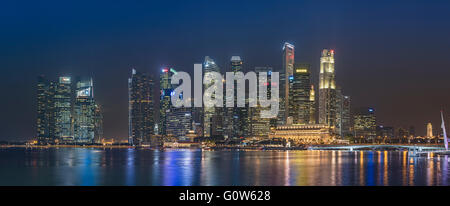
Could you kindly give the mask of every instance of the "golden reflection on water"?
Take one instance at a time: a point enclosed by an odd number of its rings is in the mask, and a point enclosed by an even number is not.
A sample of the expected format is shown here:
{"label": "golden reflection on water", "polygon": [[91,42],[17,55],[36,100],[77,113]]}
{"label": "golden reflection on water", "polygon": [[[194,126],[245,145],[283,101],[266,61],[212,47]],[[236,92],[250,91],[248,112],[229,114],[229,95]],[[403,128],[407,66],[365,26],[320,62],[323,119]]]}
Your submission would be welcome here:
{"label": "golden reflection on water", "polygon": [[384,165],[383,180],[383,185],[387,186],[389,185],[388,180],[388,151],[384,151],[384,162],[383,160]]}
{"label": "golden reflection on water", "polygon": [[361,186],[365,185],[364,170],[364,152],[362,151],[360,151],[360,168],[359,168],[360,170],[359,175],[360,173],[359,181],[360,179],[360,184]]}
{"label": "golden reflection on water", "polygon": [[[0,159],[5,164],[13,165],[22,162],[26,167],[8,168],[3,170],[9,173],[27,172],[24,182],[41,181],[38,174],[48,171],[55,173],[57,178],[49,180],[61,185],[91,184],[130,185],[263,185],[389,185],[447,185],[448,160],[446,156],[440,156],[434,153],[419,157],[413,156],[406,151],[276,151],[213,151],[179,150],[158,151],[130,150],[99,151],[67,149],[62,151],[58,150],[50,150],[41,154],[33,151],[27,152],[23,158],[13,161],[9,158]],[[3,180],[3,184],[8,183],[13,180]],[[20,168],[28,168],[21,172]],[[113,180],[117,182],[107,182]]]}
{"label": "golden reflection on water", "polygon": [[411,156],[410,160],[409,171],[409,185],[412,186],[414,185],[414,160]]}
{"label": "golden reflection on water", "polygon": [[402,185],[406,185],[407,183],[407,151],[403,151],[402,156],[402,178],[403,176],[402,181]]}
{"label": "golden reflection on water", "polygon": [[427,185],[433,185],[434,177],[434,168],[435,170],[434,166],[433,153],[430,153],[428,161],[427,174]]}
{"label": "golden reflection on water", "polygon": [[286,151],[285,154],[285,172],[284,176],[285,174],[285,179],[284,184],[285,186],[289,186],[291,184],[289,183],[290,177],[290,166],[289,151]]}

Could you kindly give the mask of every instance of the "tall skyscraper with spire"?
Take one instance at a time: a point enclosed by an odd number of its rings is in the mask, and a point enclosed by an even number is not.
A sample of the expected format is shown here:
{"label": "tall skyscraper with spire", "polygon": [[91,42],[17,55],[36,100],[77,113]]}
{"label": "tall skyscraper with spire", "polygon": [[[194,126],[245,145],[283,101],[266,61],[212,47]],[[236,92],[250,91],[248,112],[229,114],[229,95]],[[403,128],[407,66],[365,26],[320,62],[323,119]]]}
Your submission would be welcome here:
{"label": "tall skyscraper with spire", "polygon": [[282,66],[284,74],[284,80],[283,84],[281,88],[283,88],[282,91],[280,104],[283,104],[280,111],[285,113],[278,117],[282,118],[285,124],[290,113],[289,108],[289,102],[291,97],[290,90],[290,85],[289,81],[293,79],[294,71],[294,63],[295,59],[294,56],[295,48],[294,50],[294,45],[291,44],[286,42],[283,47],[283,57]]}
{"label": "tall skyscraper with spire", "polygon": [[335,69],[334,50],[324,49],[321,56],[320,61],[319,86],[319,123],[327,125],[333,127],[336,125],[337,118],[336,113],[337,108],[336,95]]}
{"label": "tall skyscraper with spire", "polygon": [[151,135],[154,134],[154,125],[155,127],[154,114],[153,89],[154,86],[152,78],[146,74],[138,72],[134,69],[132,69],[132,74],[128,81],[129,97],[129,138],[128,142],[132,145],[139,145],[145,142],[150,141]]}

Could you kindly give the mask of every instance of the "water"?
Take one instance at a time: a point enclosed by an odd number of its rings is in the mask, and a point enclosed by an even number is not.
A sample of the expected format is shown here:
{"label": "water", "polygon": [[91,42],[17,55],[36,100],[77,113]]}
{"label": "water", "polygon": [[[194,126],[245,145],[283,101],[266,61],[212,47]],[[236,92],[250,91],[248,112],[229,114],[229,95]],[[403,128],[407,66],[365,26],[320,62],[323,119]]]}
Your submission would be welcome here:
{"label": "water", "polygon": [[279,151],[217,151],[185,150],[170,150],[162,151],[127,149],[60,148],[40,149],[8,148],[10,149],[0,149],[0,185],[155,185],[330,185],[448,185],[449,163],[446,156],[422,157],[408,157],[407,152],[395,151]]}

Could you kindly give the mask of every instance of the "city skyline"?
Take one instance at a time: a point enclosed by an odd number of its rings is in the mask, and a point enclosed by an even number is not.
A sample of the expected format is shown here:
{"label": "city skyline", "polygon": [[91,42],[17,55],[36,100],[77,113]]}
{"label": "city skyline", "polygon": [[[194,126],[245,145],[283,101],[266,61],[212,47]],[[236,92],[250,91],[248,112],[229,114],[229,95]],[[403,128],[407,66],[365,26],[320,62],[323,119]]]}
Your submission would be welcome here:
{"label": "city skyline", "polygon": [[[93,82],[92,78],[77,77],[76,87],[72,89],[73,84],[71,76],[59,77],[57,82],[47,81],[43,75],[39,76],[37,84],[38,118],[37,140],[41,143],[80,143],[100,143],[107,139],[122,142],[125,138],[129,145],[147,145],[156,146],[163,142],[185,140],[190,132],[192,137],[211,138],[216,140],[241,137],[277,138],[279,129],[294,128],[298,129],[300,125],[313,128],[327,128],[330,135],[335,133],[336,140],[349,140],[359,142],[386,141],[388,136],[391,142],[395,137],[401,142],[401,138],[421,136],[415,133],[415,127],[410,125],[408,129],[402,126],[394,129],[381,124],[377,121],[374,108],[370,107],[351,108],[350,97],[343,94],[343,88],[336,84],[334,49],[325,49],[321,52],[318,90],[320,95],[318,99],[314,98],[314,84],[312,84],[310,63],[296,63],[293,54],[294,45],[284,42],[283,51],[283,60],[288,59],[291,68],[283,67],[281,83],[286,82],[280,89],[289,93],[290,100],[285,97],[279,104],[286,104],[290,110],[288,117],[283,116],[285,110],[275,118],[255,118],[261,110],[253,110],[247,105],[242,108],[197,107],[193,105],[188,108],[175,108],[170,101],[173,92],[177,85],[171,83],[172,76],[178,73],[173,67],[163,67],[160,71],[159,87],[160,95],[153,97],[157,89],[152,76],[145,73],[137,72],[135,68],[131,69],[132,77],[128,79],[129,117],[129,133],[127,138],[107,137],[103,140],[103,127],[96,133],[102,136],[94,135],[96,118],[103,122],[103,113],[94,101]],[[210,56],[206,56],[202,68],[205,73],[210,72],[247,73],[253,70],[243,68],[243,62],[240,56],[232,56],[229,68],[221,69]],[[253,124],[262,124],[277,130],[253,133]],[[272,73],[272,67],[254,67],[255,71]],[[233,92],[236,105],[236,91],[228,91],[223,85],[223,95]],[[45,117],[54,112],[53,126]],[[195,134],[195,124],[200,124],[201,134]],[[428,122],[425,138],[436,138],[429,135],[430,131]],[[286,56],[286,46],[291,48],[292,57]],[[196,112],[200,112],[200,120],[193,117]],[[212,86],[212,84],[203,84],[204,90]],[[386,133],[386,129],[391,129],[392,137]],[[82,111],[83,122],[78,121]],[[331,89],[331,93],[327,90],[323,95],[323,89]],[[81,105],[87,109],[79,110]],[[244,102],[248,103],[247,94]],[[314,113],[317,108],[319,113]],[[327,137],[321,137],[326,141]],[[159,110],[158,114],[153,111]],[[318,100],[319,104],[314,104]]]}
{"label": "city skyline", "polygon": [[[174,111],[171,110],[169,113],[165,112],[163,112],[163,110],[167,110],[168,112],[171,107],[170,98],[171,91],[177,86],[175,85],[171,85],[170,82],[171,75],[164,77],[167,74],[176,72],[175,69],[167,67],[163,67],[160,73],[159,85],[160,91],[163,95],[160,96],[155,98],[161,98],[157,101],[154,100],[157,100],[153,98],[155,89],[157,92],[157,88],[156,85],[152,83],[155,80],[151,77],[155,75],[151,73],[151,75],[147,77],[149,82],[150,80],[151,82],[151,87],[147,89],[150,90],[147,95],[150,95],[151,98],[149,107],[151,107],[151,112],[149,113],[152,118],[158,116],[154,114],[153,110],[160,110],[159,113],[159,121],[157,124],[153,125],[154,124],[153,119],[148,120],[151,122],[148,122],[151,128],[151,134],[157,133],[166,135],[165,129],[161,130],[163,128],[165,128],[166,122],[167,121],[173,121],[168,119],[164,121],[163,120],[164,116]],[[221,69],[220,66],[215,65],[215,61],[208,56],[205,57],[205,62],[209,61],[214,62],[215,67],[218,72],[228,72],[241,71],[245,73],[248,72],[252,71],[252,69],[245,69],[239,68],[243,65],[243,61],[240,58],[239,56],[232,56],[231,59],[231,67],[229,67],[225,66],[225,69]],[[215,130],[219,129],[219,133],[215,132],[217,136],[218,135],[229,136],[229,134],[221,127],[225,127],[227,116],[230,115],[225,112],[227,111],[220,111],[224,109],[220,109],[219,113],[218,114],[213,116],[221,116],[222,114],[220,113],[224,112],[223,114],[223,118],[222,116],[224,123],[217,124],[223,120],[208,123],[204,123],[203,127],[207,126],[208,124],[214,124],[214,127],[212,125],[208,127],[210,127],[215,129]],[[310,66],[311,65],[309,62],[305,63],[304,62],[300,63],[295,61],[295,66],[293,61],[292,63],[292,67],[293,73],[303,73],[305,72],[309,74],[311,69]],[[331,59],[332,64],[332,68],[330,71],[334,74],[335,69],[334,66],[335,61],[334,59],[334,55],[335,51],[332,49],[324,49],[322,52],[322,56],[320,61],[322,65],[323,60],[322,59],[323,57],[331,54],[332,60]],[[307,85],[309,85],[309,81],[314,82],[318,82],[320,83],[316,85],[319,89],[316,91],[317,90],[312,90],[309,92],[318,92],[320,93],[320,88],[324,87],[321,82],[322,76],[321,78],[319,74],[319,80],[315,80],[308,75],[307,79],[304,79],[308,81]],[[133,137],[130,132],[131,132],[131,122],[129,122],[129,134],[126,138],[117,136],[105,137],[103,138],[110,139],[114,139],[118,141],[122,141]],[[238,135],[236,134],[233,136],[249,136],[254,134],[249,133],[247,130],[241,131],[241,129],[236,129],[236,128],[235,123],[232,123],[228,126],[235,128],[235,129],[232,130],[236,132],[239,131],[243,133]],[[396,132],[394,133],[402,133],[402,130],[409,127],[410,128],[415,128],[415,126],[407,125],[401,125],[399,126],[394,126]],[[381,124],[378,118],[376,122],[375,123],[374,121],[375,125],[372,132],[375,138],[375,127],[392,126],[390,125]],[[361,108],[360,106],[357,110],[352,108],[350,113],[352,117],[351,118],[351,119],[356,118]],[[70,76],[64,76],[62,77],[58,77],[60,83],[64,83],[64,81],[68,81],[69,85],[70,84],[71,78]],[[297,120],[296,121],[294,117],[293,122],[289,123],[290,124],[294,123],[295,124],[314,124],[313,122]],[[338,88],[339,93],[341,93],[343,89],[338,86],[334,85],[336,80],[337,79],[333,76],[331,82],[333,84],[332,88],[334,89]],[[304,108],[303,107],[302,112],[307,112],[304,114],[308,114],[308,119],[312,117],[309,117],[309,111],[311,106],[308,106]],[[76,123],[74,123],[72,130],[74,130],[71,135],[76,138]],[[79,96],[80,91],[78,91],[79,89],[73,89],[75,96]],[[285,117],[283,116],[282,116],[277,118],[276,117],[275,121],[280,121],[280,118],[283,119],[282,122],[286,121]],[[207,72],[209,67],[207,63],[204,63],[203,69]],[[332,126],[336,126],[336,131],[335,131],[337,135],[341,135],[342,133],[338,131],[338,126],[336,125],[330,125]],[[236,67],[233,61],[238,61],[239,67],[238,71],[235,69]],[[284,52],[286,45],[286,44],[290,45],[293,49],[294,45],[286,43],[284,43],[283,50],[283,54],[284,56]],[[39,78],[43,78],[45,76],[43,75],[42,75],[38,77],[38,91],[39,89],[39,81],[41,81]],[[312,106],[313,109],[318,109],[318,111],[321,111],[320,106]],[[92,78],[88,79],[91,88],[93,85]],[[245,127],[249,127],[250,128],[252,127],[251,122],[248,122]],[[320,74],[324,70],[323,66],[320,66],[319,71]],[[315,83],[310,85],[307,90],[314,88]],[[320,122],[320,112],[317,117],[319,118],[317,123],[321,124],[325,124]],[[136,73],[136,69],[132,68],[131,70],[133,75]],[[282,85],[284,81],[284,78],[286,77],[281,77],[280,81]],[[293,96],[300,94],[296,89],[295,95],[293,92]],[[249,114],[245,114],[246,118],[252,118]],[[158,128],[159,126],[159,131],[154,131],[153,127]],[[165,107],[161,107],[158,109],[158,105],[166,105]],[[279,88],[281,92],[285,89],[284,86],[281,88]],[[210,135],[204,133],[203,135],[208,138]],[[278,72],[281,72],[279,73],[286,72],[284,68],[281,69],[283,70]],[[129,143],[133,145],[133,141],[128,140]],[[307,98],[305,99],[310,99],[309,94],[307,95],[309,96],[304,96]],[[340,98],[350,98],[347,96],[343,96]],[[321,102],[319,96],[319,98],[314,101],[316,101]],[[191,115],[195,112],[190,110],[190,115]],[[280,111],[281,115],[283,115],[285,111]],[[166,88],[170,89],[165,92],[162,91],[167,89],[162,88]],[[357,131],[355,129],[355,138],[357,138],[356,135]],[[416,135],[418,136],[422,136],[427,137],[427,135]],[[78,98],[74,98],[76,104]],[[280,105],[285,103],[282,101],[280,101]],[[293,74],[290,74],[291,78],[293,79]],[[81,83],[77,82],[77,88],[79,87],[78,84],[80,84]],[[288,117],[293,118],[292,114]],[[196,122],[192,118],[191,123],[193,120],[195,124]],[[430,122],[426,122],[427,126],[427,127]],[[209,86],[205,85],[203,86],[206,88]],[[296,103],[296,104],[300,105],[303,103]],[[151,137],[149,136],[145,138],[149,139]],[[77,77],[78,81],[79,81],[80,77]],[[131,85],[129,85],[129,89],[131,89]],[[93,97],[93,92],[92,94],[88,93]],[[75,113],[70,115],[75,115],[76,111],[75,109]],[[28,139],[30,139],[37,137],[36,136],[33,137]],[[291,100],[290,103],[294,102],[296,102]],[[296,81],[298,81],[297,77],[296,75]],[[162,104],[160,103],[165,102],[167,103]],[[336,121],[339,119],[336,119],[332,121]],[[226,92],[224,88],[224,95],[225,93]],[[336,123],[332,123],[334,124],[338,124],[337,121]],[[303,78],[299,76],[301,80]],[[168,93],[165,96],[164,93]],[[426,132],[428,133],[428,127]],[[331,119],[336,118],[335,116]],[[129,84],[131,80],[130,78],[129,82]],[[290,84],[291,84],[292,87],[292,81]],[[67,94],[70,96],[70,93]],[[337,97],[338,96],[334,97],[336,99]],[[166,100],[166,98],[169,98],[169,99]],[[257,66],[254,68],[258,68]],[[143,116],[147,116],[149,115],[145,115]],[[129,116],[130,120],[131,116]],[[190,123],[186,124],[190,125]],[[219,128],[215,127],[219,126]],[[421,133],[423,132],[419,132],[419,134]],[[441,132],[437,132],[438,134]],[[246,110],[249,109],[248,107]],[[70,126],[69,122],[68,125]],[[353,123],[352,126],[350,127],[353,127]],[[343,136],[339,137],[342,138]],[[206,132],[205,129],[204,132]],[[295,67],[295,72],[294,70]],[[286,89],[289,90],[291,89]],[[338,100],[333,100],[336,101]],[[216,110],[218,109],[217,107]],[[204,110],[203,113],[205,112]],[[150,117],[145,117],[148,118]],[[241,119],[243,118],[238,118]],[[287,123],[282,123],[285,124]],[[355,125],[356,127],[356,122]]]}
{"label": "city skyline", "polygon": [[[21,42],[25,36],[16,36],[14,41],[1,41],[4,45],[1,67],[9,75],[2,75],[2,93],[10,97],[1,103],[2,108],[8,108],[1,120],[0,140],[9,139],[32,138],[35,133],[35,92],[36,76],[44,74],[51,79],[61,76],[93,76],[96,92],[96,98],[105,110],[105,137],[115,137],[124,138],[128,136],[127,81],[131,67],[135,67],[140,71],[158,75],[162,65],[172,65],[176,70],[190,71],[193,63],[201,63],[204,56],[209,55],[217,61],[220,68],[226,67],[231,56],[241,56],[244,60],[244,67],[249,69],[259,66],[273,67],[276,71],[281,71],[281,45],[286,41],[295,45],[296,61],[311,63],[312,81],[317,84],[320,51],[325,48],[333,48],[336,52],[336,82],[344,88],[344,94],[352,97],[352,104],[356,107],[369,106],[377,109],[377,119],[385,126],[404,127],[415,126],[418,135],[425,135],[426,125],[429,121],[434,125],[439,125],[439,110],[443,107],[446,111],[450,111],[450,97],[446,93],[450,86],[445,83],[450,73],[444,68],[449,68],[449,63],[445,58],[445,51],[449,43],[446,37],[449,32],[448,28],[442,28],[439,24],[441,17],[448,19],[448,15],[438,11],[444,11],[447,5],[443,6],[423,5],[419,1],[405,5],[393,2],[388,8],[374,7],[374,11],[368,11],[369,3],[357,3],[353,6],[362,10],[352,12],[364,20],[344,23],[351,18],[345,14],[349,3],[333,4],[334,8],[325,5],[325,10],[331,10],[336,16],[333,23],[312,13],[325,4],[306,3],[293,5],[294,8],[313,7],[296,22],[277,13],[273,17],[277,17],[293,27],[294,31],[272,36],[258,32],[263,26],[259,25],[244,29],[245,23],[237,23],[238,27],[247,33],[243,36],[232,33],[229,39],[217,34],[219,25],[227,25],[237,19],[222,21],[212,13],[205,14],[214,17],[210,20],[202,20],[202,24],[210,25],[211,22],[218,21],[211,37],[200,36],[197,40],[188,27],[174,26],[172,20],[168,20],[169,33],[179,29],[193,40],[182,42],[183,33],[166,37],[148,35],[150,30],[130,32],[123,40],[128,46],[113,42],[124,34],[99,40],[104,34],[94,32],[92,36],[83,36],[82,30],[89,26],[47,33],[31,30],[37,40],[47,39],[48,46],[30,40]],[[23,30],[37,27],[50,30],[61,26],[61,22],[52,22],[42,17],[36,25],[23,23]],[[377,22],[374,13],[388,10],[399,12]],[[32,17],[21,13],[13,14],[5,13],[17,21],[26,20]],[[7,39],[21,32],[22,29],[12,28],[1,35]],[[212,5],[212,11],[216,11],[218,16],[223,15],[228,9],[217,11],[219,5]],[[422,21],[409,24],[402,14]],[[74,9],[62,18],[68,20],[77,15]],[[261,5],[250,12],[264,11],[270,5]],[[314,26],[317,21],[325,23],[323,30]],[[399,28],[393,28],[391,21],[403,23]],[[160,41],[168,44],[169,50],[153,41]],[[102,19],[95,19],[105,25],[112,22]],[[424,33],[426,29],[433,30],[433,37]],[[137,28],[147,28],[142,23],[133,25]],[[272,29],[281,31],[279,27],[271,23]],[[382,28],[393,33],[376,32]],[[143,43],[133,41],[131,37],[137,37]],[[301,35],[308,31],[317,36]],[[184,20],[191,25],[195,18]],[[240,9],[250,8],[245,2]],[[86,20],[72,20],[81,24]],[[175,56],[170,54],[171,50],[176,50]],[[260,22],[251,17],[250,22]],[[366,26],[358,25],[362,22],[367,22]],[[427,15],[414,13],[424,11]],[[301,23],[310,22],[302,28]],[[210,41],[214,42],[214,46],[208,46]],[[248,43],[243,40],[253,37]],[[131,16],[132,21],[140,18]],[[378,45],[383,38],[383,46]],[[116,11],[116,7],[107,11]],[[110,12],[108,16],[116,16]],[[229,45],[223,43],[224,38]],[[131,51],[128,55],[125,51]]]}

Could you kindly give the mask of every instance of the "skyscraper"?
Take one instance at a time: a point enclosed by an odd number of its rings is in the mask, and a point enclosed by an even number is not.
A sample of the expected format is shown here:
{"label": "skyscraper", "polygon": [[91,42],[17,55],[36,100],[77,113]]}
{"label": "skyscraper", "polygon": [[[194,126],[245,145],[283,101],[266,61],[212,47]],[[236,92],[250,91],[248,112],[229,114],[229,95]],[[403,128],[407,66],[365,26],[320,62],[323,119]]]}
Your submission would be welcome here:
{"label": "skyscraper", "polygon": [[100,144],[103,138],[103,112],[102,107],[98,104],[95,105],[94,123],[95,127],[94,136],[94,143]]}
{"label": "skyscraper", "polygon": [[58,141],[64,143],[73,143],[74,138],[73,137],[73,127],[72,123],[73,119],[72,114],[72,96],[71,77],[59,77],[59,81],[56,85],[56,88],[54,96],[55,110],[55,136]]}
{"label": "skyscraper", "polygon": [[319,123],[327,125],[333,127],[336,125],[336,104],[337,106],[336,97],[335,70],[334,50],[323,49],[320,61],[319,86]]}
{"label": "skyscraper", "polygon": [[166,129],[167,135],[168,136],[176,138],[178,140],[185,140],[188,133],[192,128],[193,117],[192,116],[192,112],[191,108],[182,107],[178,108],[176,108],[172,107],[167,115]]}
{"label": "skyscraper", "polygon": [[[268,119],[270,118],[262,118],[260,115],[261,111],[266,108],[261,107],[259,103],[256,107],[249,108],[250,110],[250,126],[251,124],[250,133],[251,133],[253,137],[268,137],[268,135],[270,131],[271,126],[275,127],[276,125],[276,118]],[[273,70],[272,67],[255,67],[255,71],[259,80],[259,76],[260,72],[267,73],[267,95],[270,100],[271,96],[271,75]]]}
{"label": "skyscraper", "polygon": [[[215,106],[211,107],[203,107],[203,137],[207,138],[216,137],[223,135],[223,130],[222,126],[223,126],[222,122],[223,112],[222,108],[214,107]],[[205,74],[208,72],[219,72],[220,74],[220,69],[214,60],[208,56],[206,56],[203,63],[204,73]],[[214,85],[214,81],[209,84],[204,84],[204,88],[208,88]],[[213,93],[212,98],[215,98],[215,95]]]}
{"label": "skyscraper", "polygon": [[76,84],[76,88],[74,110],[74,143],[93,143],[95,136],[96,104],[94,100],[93,86],[93,82],[91,78],[83,78],[78,80]]}
{"label": "skyscraper", "polygon": [[429,138],[433,138],[434,137],[433,134],[433,130],[432,125],[433,124],[429,123],[427,125],[427,133],[426,137]]}
{"label": "skyscraper", "polygon": [[[230,120],[226,122],[231,122],[231,133],[231,137],[245,137],[250,135],[250,127],[251,129],[249,115],[248,99],[246,94],[245,101],[245,107],[237,107],[237,83],[235,80],[233,83],[233,91],[226,91],[234,93],[234,107],[230,108],[226,108],[228,114],[226,115]],[[243,62],[240,56],[232,56],[230,63],[231,63],[231,72],[235,73],[239,72],[243,72]],[[247,93],[246,91],[243,92]]]}
{"label": "skyscraper", "polygon": [[134,69],[132,69],[132,76],[128,79],[129,101],[129,138],[128,142],[132,145],[139,145],[145,142],[150,142],[151,135],[154,134],[154,128],[155,124],[154,115],[153,88],[154,86],[152,78],[146,74],[138,72]]}
{"label": "skyscraper", "polygon": [[55,83],[48,80],[43,76],[39,76],[37,86],[37,130],[37,137],[39,144],[54,143],[55,133],[55,110],[54,105],[55,107],[54,101]]}
{"label": "skyscraper", "polygon": [[342,113],[341,117],[342,117],[341,123],[342,127],[341,134],[341,138],[347,138],[351,136],[352,136],[353,125],[352,121],[351,108],[351,100],[350,96],[345,96],[344,94],[342,101]]}
{"label": "skyscraper", "polygon": [[343,95],[342,90],[343,89],[336,89],[336,124],[335,124],[337,136],[339,138],[347,138],[351,136],[352,123],[351,122],[351,110],[350,106],[351,102],[350,97],[348,96]]}
{"label": "skyscraper", "polygon": [[72,89],[72,81],[71,77],[59,77],[58,82],[47,81],[43,76],[39,77],[37,86],[38,92],[37,101],[38,105],[37,126],[38,133],[37,137],[40,144],[52,144],[56,143],[69,144],[84,144],[99,143],[103,135],[103,117],[100,106],[94,101],[93,82],[91,78],[81,78],[77,80],[75,89]]}
{"label": "skyscraper", "polygon": [[289,77],[289,105],[288,109],[289,113],[288,117],[292,117],[293,121],[293,124],[308,124],[310,120],[310,105],[311,107],[310,98],[311,87],[310,74],[310,70],[311,66],[308,64],[299,64],[295,63],[294,66],[294,71],[293,75]]}
{"label": "skyscraper", "polygon": [[168,119],[167,118],[167,113],[170,112],[171,106],[171,96],[173,93],[174,88],[173,87],[171,83],[171,81],[172,75],[176,73],[176,71],[172,68],[171,68],[166,67],[161,70],[160,79],[160,109],[159,124],[158,126],[159,130],[159,134],[164,136],[168,134],[167,133],[166,128]]}
{"label": "skyscraper", "polygon": [[283,47],[283,57],[282,66],[284,74],[284,80],[283,84],[281,88],[283,88],[281,93],[281,102],[279,102],[283,104],[284,113],[284,114],[279,117],[283,118],[284,123],[286,120],[289,116],[290,113],[289,108],[289,102],[291,97],[290,90],[290,83],[289,81],[293,78],[294,72],[294,60],[295,62],[294,53],[294,45],[291,44],[286,42]]}
{"label": "skyscraper", "polygon": [[373,108],[361,108],[357,110],[354,116],[354,128],[355,138],[366,142],[373,142],[376,137],[376,119],[375,112]]}

